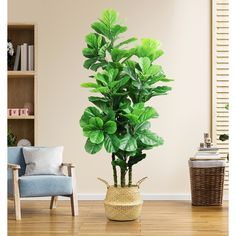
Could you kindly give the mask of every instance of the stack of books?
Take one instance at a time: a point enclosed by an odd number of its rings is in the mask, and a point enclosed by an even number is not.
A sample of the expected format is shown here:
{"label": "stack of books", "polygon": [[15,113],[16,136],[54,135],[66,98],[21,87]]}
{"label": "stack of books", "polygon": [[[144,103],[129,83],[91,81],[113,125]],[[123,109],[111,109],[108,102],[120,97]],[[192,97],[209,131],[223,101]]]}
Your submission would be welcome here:
{"label": "stack of books", "polygon": [[204,142],[202,143],[200,143],[200,147],[198,148],[198,152],[194,155],[195,156],[189,159],[193,161],[199,160],[197,161],[214,160],[225,160],[225,159],[220,157],[219,150],[217,147],[214,147],[210,137],[208,133],[204,133]]}
{"label": "stack of books", "polygon": [[194,156],[195,157],[189,158],[192,160],[224,160],[224,158],[220,158],[220,155],[218,151],[219,149],[216,147],[199,147],[198,150]]}
{"label": "stack of books", "polygon": [[23,45],[17,45],[16,54],[15,59],[14,66],[13,70],[16,71],[16,70],[27,71],[33,71],[34,69],[34,47],[33,45],[29,45],[26,43],[21,44]]}

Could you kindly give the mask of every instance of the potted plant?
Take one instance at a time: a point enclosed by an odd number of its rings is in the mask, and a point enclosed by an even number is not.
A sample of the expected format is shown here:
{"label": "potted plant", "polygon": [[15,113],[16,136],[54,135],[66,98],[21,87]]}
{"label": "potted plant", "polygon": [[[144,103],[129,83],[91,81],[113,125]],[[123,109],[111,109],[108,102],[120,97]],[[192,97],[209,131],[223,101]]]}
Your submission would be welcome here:
{"label": "potted plant", "polygon": [[[82,87],[91,88],[91,92],[99,94],[101,96],[90,96],[89,101],[95,105],[86,108],[80,120],[80,125],[87,140],[85,145],[85,149],[88,153],[93,154],[97,153],[104,147],[107,152],[111,154],[111,163],[113,171],[114,185],[111,186],[106,182],[108,189],[105,201],[105,206],[106,216],[112,220],[133,220],[139,217],[141,211],[142,203],[138,188],[141,181],[134,185],[132,181],[132,174],[133,166],[147,157],[144,151],[163,144],[163,139],[150,131],[150,119],[157,118],[158,114],[154,107],[146,106],[145,103],[155,96],[166,95],[172,88],[163,84],[171,81],[164,73],[161,66],[154,63],[163,53],[157,40],[146,38],[142,39],[141,44],[133,47],[128,47],[128,45],[138,40],[134,37],[121,41],[120,35],[126,31],[127,27],[119,24],[118,13],[114,10],[105,10],[99,20],[90,26],[95,31],[87,35],[85,39],[87,47],[83,49],[83,54],[86,58],[84,63],[84,67],[93,71],[91,78],[91,82],[81,84]],[[120,181],[118,181],[117,169],[120,169]]]}

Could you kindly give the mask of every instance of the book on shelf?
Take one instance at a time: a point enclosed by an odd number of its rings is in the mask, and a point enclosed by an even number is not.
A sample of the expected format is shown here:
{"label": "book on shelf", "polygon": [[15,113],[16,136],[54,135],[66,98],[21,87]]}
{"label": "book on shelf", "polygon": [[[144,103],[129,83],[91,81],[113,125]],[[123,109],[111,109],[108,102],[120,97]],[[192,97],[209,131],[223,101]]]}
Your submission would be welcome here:
{"label": "book on shelf", "polygon": [[32,71],[34,70],[34,46],[32,45],[28,45],[28,63],[27,70]]}
{"label": "book on shelf", "polygon": [[205,160],[203,161],[208,160],[227,160],[224,158],[216,157],[218,158],[214,157],[207,157],[201,158],[195,157],[191,157],[190,160],[193,161],[201,161]]}
{"label": "book on shelf", "polygon": [[21,47],[20,45],[17,45],[16,53],[14,65],[13,70],[16,71],[18,70],[20,61],[20,53],[21,49],[20,51]]}
{"label": "book on shelf", "polygon": [[21,45],[21,71],[26,71],[27,69],[27,43],[25,43]]}
{"label": "book on shelf", "polygon": [[198,151],[202,151],[211,152],[217,151],[220,149],[216,147],[204,148],[200,148],[202,147],[198,148]]}

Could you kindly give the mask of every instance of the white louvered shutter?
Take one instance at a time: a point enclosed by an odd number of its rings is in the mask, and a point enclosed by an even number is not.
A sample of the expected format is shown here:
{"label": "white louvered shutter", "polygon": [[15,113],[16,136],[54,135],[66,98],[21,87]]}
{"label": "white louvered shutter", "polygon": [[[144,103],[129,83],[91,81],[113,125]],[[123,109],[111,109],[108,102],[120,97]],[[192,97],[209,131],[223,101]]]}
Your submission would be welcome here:
{"label": "white louvered shutter", "polygon": [[[229,101],[229,4],[228,0],[212,0],[212,134],[213,142],[220,148],[220,152],[221,156],[226,158],[228,153],[228,140],[223,142],[218,139],[221,134],[228,134],[229,124],[229,116],[228,111],[224,108]],[[228,187],[228,167],[226,167],[225,189],[229,188]]]}

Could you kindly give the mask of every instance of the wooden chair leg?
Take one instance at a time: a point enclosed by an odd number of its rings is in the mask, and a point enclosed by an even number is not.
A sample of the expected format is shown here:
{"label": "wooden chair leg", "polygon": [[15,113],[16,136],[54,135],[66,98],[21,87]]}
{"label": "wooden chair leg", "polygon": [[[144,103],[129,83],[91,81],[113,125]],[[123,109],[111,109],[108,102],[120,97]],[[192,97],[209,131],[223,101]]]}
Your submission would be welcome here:
{"label": "wooden chair leg", "polygon": [[74,192],[74,190],[70,198],[71,204],[72,217],[73,216],[77,216],[78,214],[78,205],[77,192]]}
{"label": "wooden chair leg", "polygon": [[51,199],[50,205],[50,209],[53,209],[57,207],[58,196],[52,196]]}
{"label": "wooden chair leg", "polygon": [[18,174],[18,170],[13,170],[13,188],[14,198],[14,202],[15,214],[16,220],[21,220],[21,212],[20,195],[19,191]]}
{"label": "wooden chair leg", "polygon": [[68,175],[72,177],[72,192],[73,190],[71,197],[70,195],[71,205],[72,216],[77,216],[78,214],[78,207],[77,190],[76,181],[75,168],[71,168],[73,167],[69,168],[68,169]]}

